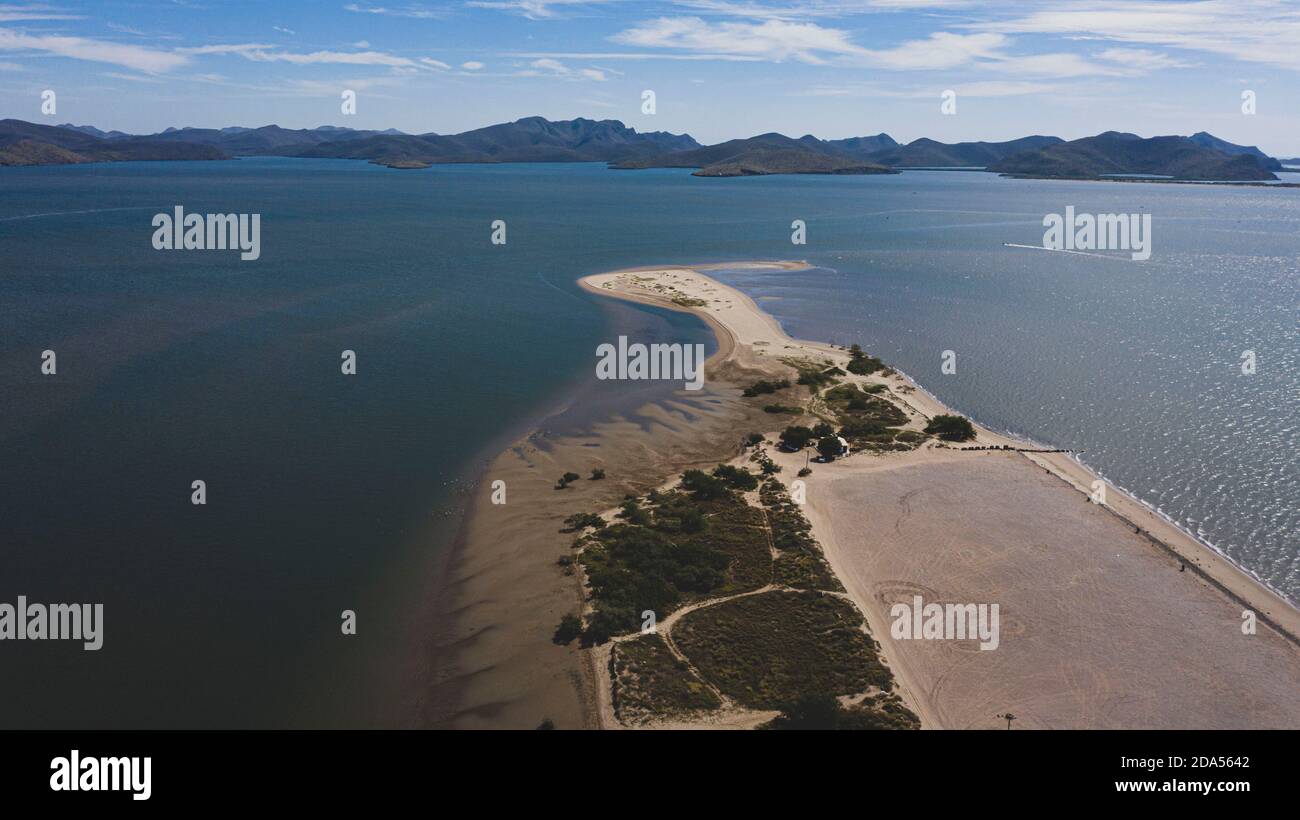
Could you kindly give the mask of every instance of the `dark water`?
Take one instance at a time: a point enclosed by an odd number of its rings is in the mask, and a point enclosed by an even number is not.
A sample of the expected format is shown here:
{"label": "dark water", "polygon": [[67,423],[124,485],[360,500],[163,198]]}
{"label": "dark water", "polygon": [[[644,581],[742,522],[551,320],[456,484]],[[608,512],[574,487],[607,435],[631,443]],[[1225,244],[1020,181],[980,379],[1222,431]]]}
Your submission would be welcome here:
{"label": "dark water", "polygon": [[[814,273],[733,275],[799,336],[861,342],[961,409],[990,424],[1070,448],[1294,597],[1300,590],[1296,455],[1300,213],[1294,189],[1011,181],[974,173],[918,172],[889,177],[698,180],[681,171],[611,172],[597,165],[448,166],[407,173],[344,161],[254,159],[0,170],[0,601],[104,602],[106,647],[95,654],[66,642],[0,642],[0,726],[347,726],[403,723],[431,569],[450,541],[456,505],[476,462],[577,390],[595,414],[637,396],[643,385],[591,384],[595,350],[619,326],[645,340],[702,341],[708,336],[689,316],[615,306],[578,290],[576,277],[625,265],[799,257],[824,266]],[[1003,247],[1041,242],[1045,212],[1152,212],[1154,255],[1148,264]],[[243,263],[233,251],[153,251],[151,217],[180,203],[190,212],[261,213],[262,259]],[[958,352],[958,375],[939,377],[939,352]],[[341,610],[357,610],[359,635],[340,636]],[[791,220],[808,222],[808,245],[790,245]],[[357,351],[358,375],[340,375],[341,350]],[[58,376],[40,375],[40,353],[57,351]],[[1255,349],[1259,373],[1240,376],[1239,355]],[[207,481],[208,505],[190,505],[192,480]],[[489,243],[492,220],[507,220],[507,245]]]}

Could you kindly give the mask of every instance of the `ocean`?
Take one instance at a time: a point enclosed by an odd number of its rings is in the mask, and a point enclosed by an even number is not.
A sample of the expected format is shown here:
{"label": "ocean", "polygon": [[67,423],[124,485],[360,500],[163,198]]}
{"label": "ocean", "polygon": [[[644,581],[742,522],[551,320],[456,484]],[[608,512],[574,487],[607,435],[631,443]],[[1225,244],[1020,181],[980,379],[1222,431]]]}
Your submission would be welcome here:
{"label": "ocean", "polygon": [[[0,601],[104,603],[104,649],[86,653],[77,642],[1,643],[0,727],[402,726],[423,650],[431,575],[450,545],[466,490],[482,460],[576,396],[594,417],[641,394],[594,380],[595,347],[629,328],[645,341],[705,342],[709,333],[689,315],[615,304],[579,290],[578,276],[632,265],[798,258],[818,266],[810,272],[724,272],[718,277],[752,295],[796,337],[864,345],[954,407],[993,427],[1068,449],[1293,599],[1300,600],[1300,478],[1295,457],[1300,416],[1300,202],[1296,189],[1007,180],[983,173],[920,171],[889,176],[698,179],[678,169],[614,173],[597,164],[450,166],[402,172],[354,161],[253,158],[227,162],[127,163],[0,170]],[[1151,213],[1152,259],[1057,253],[1009,245],[1040,245],[1045,213]],[[237,251],[154,251],[151,218],[180,204],[190,213],[260,213],[261,259],[241,262]],[[340,634],[342,611],[357,613],[357,635]],[[41,374],[42,351],[57,352],[57,375]],[[340,373],[342,351],[356,351],[357,374]],[[191,504],[192,481],[206,481],[207,504]],[[804,220],[808,244],[791,244],[792,221]],[[506,244],[491,243],[493,221],[506,222]],[[941,373],[941,354],[955,352],[956,373]],[[1255,373],[1242,374],[1242,354],[1254,351]]]}

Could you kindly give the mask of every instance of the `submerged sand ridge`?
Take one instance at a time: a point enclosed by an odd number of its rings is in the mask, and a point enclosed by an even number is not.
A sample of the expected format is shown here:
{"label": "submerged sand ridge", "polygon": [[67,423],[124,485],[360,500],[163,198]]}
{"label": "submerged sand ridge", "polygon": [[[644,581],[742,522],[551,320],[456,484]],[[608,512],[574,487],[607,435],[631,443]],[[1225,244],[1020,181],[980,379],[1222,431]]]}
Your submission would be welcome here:
{"label": "submerged sand ridge", "polygon": [[[1300,612],[1231,562],[1112,486],[1102,507],[1087,500],[1098,477],[1067,454],[962,449],[930,439],[909,452],[861,453],[827,464],[813,464],[803,509],[835,575],[863,614],[904,701],[927,728],[1002,728],[1007,711],[1017,715],[1016,728],[1215,728],[1300,727]],[[747,431],[762,431],[770,438],[800,417],[762,413],[763,400],[741,399],[739,388],[762,378],[791,378],[794,371],[782,358],[846,364],[850,354],[834,346],[791,339],[745,295],[706,276],[711,268],[739,268],[743,262],[717,265],[647,267],[585,277],[583,288],[611,297],[694,313],[714,328],[720,348],[707,364],[705,389],[641,408],[638,421],[614,417],[571,436],[535,431],[498,456],[488,467],[437,602],[445,628],[433,650],[440,676],[426,703],[425,722],[435,726],[531,728],[547,717],[559,728],[621,725],[609,704],[609,644],[592,651],[550,642],[559,618],[583,606],[581,575],[566,575],[556,564],[574,537],[559,532],[570,513],[611,511],[625,496],[672,484],[684,469],[745,461],[736,444]],[[927,603],[998,604],[1001,616],[998,649],[981,652],[977,642],[893,638],[890,608],[920,595]],[[904,376],[890,371],[845,380],[886,389],[916,431],[947,408]],[[696,720],[651,722],[658,726],[751,727],[772,715],[741,710]],[[1039,449],[979,427],[975,447]],[[788,485],[808,456],[769,449]],[[584,475],[597,466],[609,477],[554,490],[555,477],[570,469]],[[506,479],[511,501],[503,508],[489,504],[490,480]],[[1258,614],[1256,634],[1241,631],[1244,610]],[[747,263],[797,272],[804,262]]]}
{"label": "submerged sand ridge", "polygon": [[[486,466],[444,577],[438,582],[433,620],[443,626],[428,649],[436,675],[420,709],[421,725],[452,728],[534,728],[547,719],[560,729],[599,726],[591,669],[576,647],[555,645],[551,639],[560,617],[581,607],[581,596],[575,578],[562,572],[556,559],[569,553],[574,535],[563,533],[565,517],[577,511],[614,507],[627,493],[641,493],[692,467],[711,467],[736,455],[741,430],[761,428],[763,412],[740,400],[737,384],[766,376],[772,365],[738,349],[719,331],[719,349],[708,362],[706,387],[699,391],[675,390],[671,399],[637,408],[634,418],[612,417],[574,434],[555,434],[545,424],[514,443]],[[555,489],[556,478],[571,469],[584,477],[563,490]],[[493,481],[506,482],[507,504],[491,504]],[[607,477],[599,482],[588,479],[593,468],[604,468]]]}

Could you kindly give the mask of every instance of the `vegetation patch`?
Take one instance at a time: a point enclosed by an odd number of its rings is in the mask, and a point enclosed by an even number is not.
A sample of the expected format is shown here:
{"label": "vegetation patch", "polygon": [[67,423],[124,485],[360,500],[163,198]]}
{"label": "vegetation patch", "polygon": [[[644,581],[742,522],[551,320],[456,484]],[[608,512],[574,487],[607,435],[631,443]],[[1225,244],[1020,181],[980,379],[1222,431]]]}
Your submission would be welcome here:
{"label": "vegetation patch", "polygon": [[858,375],[869,375],[878,371],[888,370],[887,366],[879,358],[868,356],[859,345],[855,344],[850,347],[850,360],[847,366],[849,372]]}
{"label": "vegetation patch", "polygon": [[919,720],[902,702],[896,694],[889,692],[869,696],[858,703],[846,707],[834,696],[822,694],[805,695],[782,708],[782,715],[759,727],[761,729],[786,730],[912,730],[921,728]]}
{"label": "vegetation patch", "polygon": [[681,294],[677,294],[672,297],[672,302],[677,305],[685,307],[703,307],[707,305],[707,301],[702,299],[690,297]]}
{"label": "vegetation patch", "polygon": [[692,672],[687,664],[673,655],[659,634],[649,634],[631,640],[616,642],[612,649],[610,663],[613,707],[617,718],[625,724],[635,724],[668,717],[688,718],[720,708],[721,702],[717,695]]}
{"label": "vegetation patch", "polygon": [[811,534],[811,525],[780,482],[770,478],[760,489],[760,500],[764,506],[774,546],[779,552],[772,566],[774,582],[791,588],[843,591],[842,586],[825,560],[820,546]]}
{"label": "vegetation patch", "polygon": [[926,433],[934,434],[941,439],[948,441],[965,441],[975,438],[976,433],[970,420],[958,415],[940,414],[933,417],[924,429]]}
{"label": "vegetation patch", "polygon": [[743,390],[744,397],[754,397],[759,395],[772,394],[779,390],[785,389],[791,386],[789,380],[759,380]]}
{"label": "vegetation patch", "polygon": [[[613,636],[632,633],[640,628],[642,611],[651,610],[661,619],[691,599],[751,590],[772,582],[772,564],[763,511],[748,505],[734,489],[757,487],[757,477],[743,468],[720,466],[713,476],[695,469],[684,474],[679,489],[665,493],[653,492],[644,500],[629,497],[618,516],[622,521],[595,530],[581,539],[579,559],[585,569],[594,607],[581,634],[583,645],[601,644]],[[571,526],[591,523],[589,518],[571,515]]]}
{"label": "vegetation patch", "polygon": [[822,398],[841,425],[839,433],[858,450],[865,449],[880,450],[891,449],[904,450],[911,449],[920,441],[910,436],[899,443],[894,443],[900,432],[897,428],[907,424],[908,418],[902,410],[890,401],[865,390],[856,385],[847,384],[838,386],[826,392]]}
{"label": "vegetation patch", "polygon": [[807,358],[789,357],[780,358],[781,362],[795,369],[798,373],[797,383],[809,387],[815,392],[825,386],[838,383],[838,377],[846,375],[843,371],[829,361],[817,362]]}
{"label": "vegetation patch", "polygon": [[852,604],[832,595],[811,591],[795,592],[773,592],[739,598],[688,613],[673,630],[675,643],[707,680],[743,706],[756,709],[779,709],[806,694],[850,695],[876,687],[888,691],[892,685],[891,675],[878,659],[876,642],[864,631],[862,616]]}

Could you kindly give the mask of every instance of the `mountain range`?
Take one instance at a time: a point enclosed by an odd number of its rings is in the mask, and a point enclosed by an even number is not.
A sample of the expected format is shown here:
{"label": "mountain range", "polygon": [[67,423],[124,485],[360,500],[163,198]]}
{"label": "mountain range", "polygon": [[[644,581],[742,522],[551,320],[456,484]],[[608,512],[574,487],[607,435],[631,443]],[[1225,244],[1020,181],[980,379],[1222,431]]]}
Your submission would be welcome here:
{"label": "mountain range", "polygon": [[809,134],[795,139],[774,132],[704,147],[688,135],[637,131],[616,120],[577,119],[560,121],[529,117],[456,134],[408,134],[394,130],[376,131],[327,126],[311,129],[287,129],[272,125],[256,128],[170,128],[151,135],[134,135],[82,125],[47,126],[12,119],[0,120],[0,165],[30,165],[132,160],[208,160],[247,156],[277,156],[360,159],[396,168],[421,168],[440,163],[547,162],[608,162],[613,169],[692,168],[696,176],[733,176],[800,173],[825,174],[877,174],[912,168],[978,168],[1015,176],[1094,179],[1114,175],[1143,175],[1184,180],[1271,180],[1282,164],[1253,146],[1239,146],[1205,133],[1147,138],[1115,131],[1067,142],[1058,137],[1036,135],[1003,142],[942,143],[925,137],[902,145],[886,134],[825,141]]}
{"label": "mountain range", "polygon": [[1252,147],[1235,146],[1202,132],[1192,137],[1170,136],[1143,138],[1133,134],[1112,131],[1066,143],[1060,143],[1009,156],[989,166],[990,171],[1017,176],[1088,179],[1109,176],[1141,176],[1166,177],[1178,180],[1276,180],[1272,170],[1281,168],[1280,163]]}

